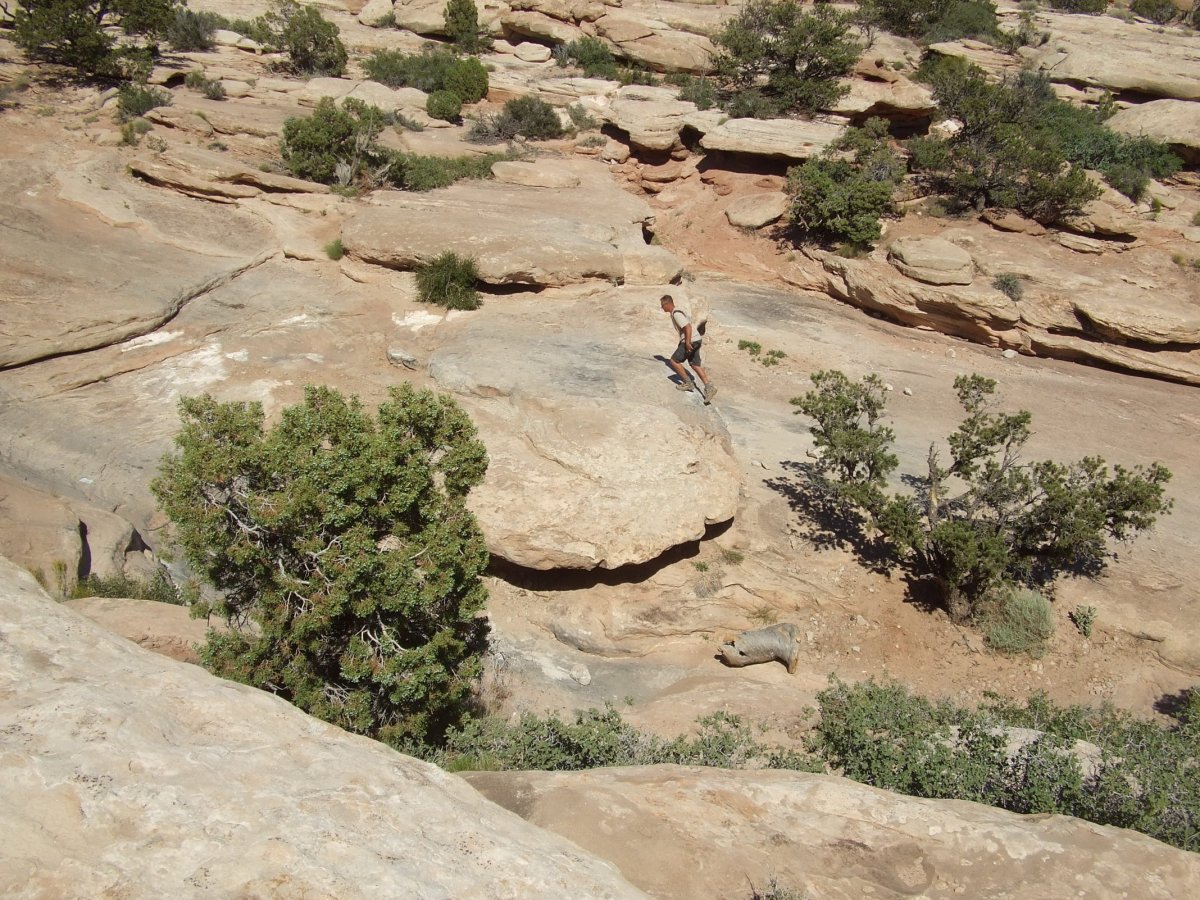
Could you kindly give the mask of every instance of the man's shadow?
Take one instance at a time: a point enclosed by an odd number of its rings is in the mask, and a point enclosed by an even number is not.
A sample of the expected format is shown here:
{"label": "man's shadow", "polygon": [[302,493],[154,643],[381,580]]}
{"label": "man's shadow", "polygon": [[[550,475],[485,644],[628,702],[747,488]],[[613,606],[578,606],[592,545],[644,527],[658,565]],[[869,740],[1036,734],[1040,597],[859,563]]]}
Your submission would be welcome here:
{"label": "man's shadow", "polygon": [[669,380],[676,384],[683,384],[682,380],[672,367],[669,359],[661,354],[655,354],[654,358],[662,363],[669,372]]}

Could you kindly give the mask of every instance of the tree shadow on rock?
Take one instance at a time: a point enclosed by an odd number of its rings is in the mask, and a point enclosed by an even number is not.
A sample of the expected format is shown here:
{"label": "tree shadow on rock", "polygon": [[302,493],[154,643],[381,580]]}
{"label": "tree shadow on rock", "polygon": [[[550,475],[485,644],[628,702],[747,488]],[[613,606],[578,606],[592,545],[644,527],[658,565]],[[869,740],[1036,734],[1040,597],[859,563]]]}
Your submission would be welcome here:
{"label": "tree shadow on rock", "polygon": [[780,464],[787,474],[776,478],[766,479],[764,483],[787,500],[791,509],[798,514],[799,534],[818,549],[850,549],[858,563],[870,571],[886,575],[890,574],[896,565],[893,548],[883,537],[868,535],[869,521],[866,515],[842,498],[834,486],[822,477],[816,466],[809,462],[784,461]]}

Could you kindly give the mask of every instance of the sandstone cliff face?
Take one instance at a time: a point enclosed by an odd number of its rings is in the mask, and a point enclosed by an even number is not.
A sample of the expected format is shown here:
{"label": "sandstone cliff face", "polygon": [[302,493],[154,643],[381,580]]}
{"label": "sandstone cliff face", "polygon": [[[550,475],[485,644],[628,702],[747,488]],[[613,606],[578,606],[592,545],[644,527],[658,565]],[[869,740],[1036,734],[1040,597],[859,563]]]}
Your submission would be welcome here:
{"label": "sandstone cliff face", "polygon": [[0,719],[6,724],[0,733],[0,828],[7,837],[0,858],[0,895],[24,897],[407,897],[420,898],[641,897],[612,866],[490,804],[459,780],[438,769],[312,719],[279,699],[141,650],[49,600],[30,576],[0,557]]}

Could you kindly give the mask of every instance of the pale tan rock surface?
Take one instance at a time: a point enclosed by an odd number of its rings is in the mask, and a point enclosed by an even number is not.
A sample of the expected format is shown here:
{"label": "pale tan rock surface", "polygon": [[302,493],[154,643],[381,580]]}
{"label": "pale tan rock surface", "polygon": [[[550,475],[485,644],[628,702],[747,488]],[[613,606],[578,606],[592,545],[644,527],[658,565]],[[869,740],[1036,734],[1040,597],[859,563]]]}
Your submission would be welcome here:
{"label": "pale tan rock surface", "polygon": [[703,74],[711,70],[716,48],[706,36],[673,30],[666,22],[657,19],[632,15],[623,9],[606,14],[594,23],[596,34],[611,41],[618,49],[619,54],[656,71]]}
{"label": "pale tan rock surface", "polygon": [[716,150],[801,160],[816,156],[842,136],[846,129],[844,124],[817,120],[785,120],[731,119],[705,132],[699,143],[706,150]]}
{"label": "pale tan rock surface", "polygon": [[180,662],[199,663],[197,645],[204,644],[209,625],[205,620],[191,618],[187,607],[146,600],[96,597],[83,597],[65,601],[63,605],[92,621],[106,630],[153,652]]}
{"label": "pale tan rock surface", "polygon": [[678,90],[674,88],[632,85],[620,88],[616,96],[604,111],[606,119],[612,124],[628,133],[630,141],[637,146],[650,150],[668,150],[678,142],[679,135],[689,116],[697,112],[695,104],[677,99]]}
{"label": "pale tan rock surface", "polygon": [[730,203],[726,210],[726,215],[731,225],[736,227],[759,228],[781,218],[788,209],[789,201],[786,195],[780,192],[774,192],[742,196]]}
{"label": "pale tan rock surface", "polygon": [[561,176],[571,174],[579,179],[578,187],[559,187],[552,191],[527,185],[490,182],[461,182],[449,188],[424,194],[391,192],[377,195],[349,216],[342,237],[347,252],[360,260],[407,269],[449,250],[476,258],[481,280],[494,284],[565,285],[598,278],[631,283],[660,283],[672,281],[681,271],[681,263],[665,248],[646,245],[641,226],[652,217],[647,204],[614,186],[603,164],[587,160],[565,160],[551,168]]}
{"label": "pale tan rock surface", "polygon": [[1023,816],[969,802],[922,800],[885,792],[831,776],[775,771],[735,771],[669,766],[565,772],[475,772],[462,776],[492,800],[614,862],[628,879],[656,897],[686,899],[713,896],[744,896],[751,885],[763,891],[773,876],[783,888],[822,898],[902,897],[1075,898],[1081,896],[1122,896],[1168,900],[1193,895],[1200,882],[1200,857],[1136,833],[1062,816]]}
{"label": "pale tan rock surface", "polygon": [[598,897],[642,896],[606,863],[492,805],[452,775],[307,716],[278,698],[149,653],[49,600],[28,575],[0,559],[0,608],[6,651],[0,661],[4,808],[0,813],[8,839],[0,863],[0,893],[35,898],[115,896],[133,897],[271,896],[560,897],[571,891]]}
{"label": "pale tan rock surface", "polygon": [[712,407],[703,406],[698,395],[675,391],[666,364],[655,359],[655,352],[674,350],[674,332],[657,304],[663,289],[628,289],[545,305],[529,299],[506,301],[503,320],[465,319],[429,360],[429,370],[439,387],[452,391],[470,412],[488,448],[491,464],[485,482],[471,494],[470,505],[480,520],[492,554],[531,569],[612,568],[650,561],[678,544],[699,539],[709,525],[730,520],[736,511],[739,477],[727,431]]}

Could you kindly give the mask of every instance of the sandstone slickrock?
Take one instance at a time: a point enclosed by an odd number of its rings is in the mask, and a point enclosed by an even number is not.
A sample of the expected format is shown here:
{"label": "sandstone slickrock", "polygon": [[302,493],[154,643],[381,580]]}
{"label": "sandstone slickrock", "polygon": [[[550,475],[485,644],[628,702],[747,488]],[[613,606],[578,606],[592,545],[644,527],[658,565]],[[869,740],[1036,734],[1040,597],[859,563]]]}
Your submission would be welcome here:
{"label": "sandstone slickrock", "polygon": [[678,276],[683,266],[666,248],[647,245],[641,227],[652,218],[648,205],[613,184],[604,165],[593,160],[566,160],[553,167],[558,177],[572,174],[579,179],[578,187],[559,187],[549,194],[544,188],[492,182],[461,182],[449,188],[423,194],[393,192],[378,195],[348,216],[342,241],[348,254],[365,261],[407,269],[449,250],[475,257],[481,279],[492,284],[565,285],[595,278],[646,284],[670,282]]}
{"label": "sandstone slickrock", "polygon": [[455,776],[307,716],[276,697],[150,653],[49,600],[28,575],[0,558],[0,616],[6,652],[0,657],[0,748],[6,764],[0,770],[6,848],[0,859],[0,894],[29,898],[119,896],[134,898],[229,896],[402,896],[418,898],[643,897],[607,863],[487,802]]}
{"label": "sandstone slickrock", "polygon": [[686,899],[715,896],[745,896],[748,883],[763,890],[773,876],[783,888],[830,900],[859,900],[864,896],[950,898],[955,896],[1057,900],[1087,896],[1124,896],[1163,900],[1193,895],[1200,880],[1200,857],[1130,831],[1057,815],[1025,816],[965,801],[933,801],[896,795],[830,776],[780,771],[737,771],[667,766],[563,772],[474,772],[463,776],[490,799],[614,862],[631,881],[656,897]]}
{"label": "sandstone slickrock", "polygon": [[[491,463],[485,482],[471,494],[470,506],[479,518],[492,553],[528,568],[613,568],[654,559],[673,546],[701,538],[707,526],[734,517],[740,478],[724,424],[694,396],[673,391],[667,366],[654,358],[656,351],[672,347],[673,334],[656,302],[663,290],[627,289],[576,301],[509,300],[503,320],[463,320],[429,360],[429,372],[442,389],[451,390],[471,414],[487,446]],[[601,307],[607,313],[598,320],[593,313]]]}
{"label": "sandstone slickrock", "polygon": [[678,90],[673,88],[631,85],[620,88],[615,98],[603,113],[609,122],[627,132],[632,143],[649,150],[668,150],[676,144],[687,117],[697,111],[693,103],[677,100]]}
{"label": "sandstone slickrock", "polygon": [[620,54],[657,71],[703,74],[711,69],[716,48],[708,38],[702,35],[673,30],[667,23],[656,19],[630,14],[623,9],[619,12],[610,12],[595,21],[596,35],[606,38],[616,46]]}
{"label": "sandstone slickrock", "polygon": [[806,159],[819,154],[843,135],[846,129],[845,124],[816,120],[785,120],[731,119],[705,132],[699,143],[706,150],[716,150],[793,159]]}
{"label": "sandstone slickrock", "polygon": [[902,238],[892,243],[887,257],[894,267],[908,277],[933,285],[968,285],[974,280],[974,263],[969,253],[948,241],[938,238]]}

